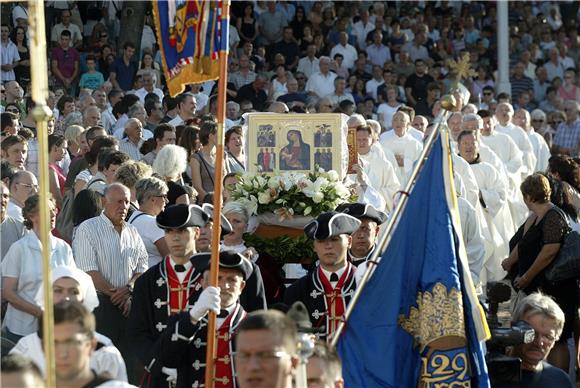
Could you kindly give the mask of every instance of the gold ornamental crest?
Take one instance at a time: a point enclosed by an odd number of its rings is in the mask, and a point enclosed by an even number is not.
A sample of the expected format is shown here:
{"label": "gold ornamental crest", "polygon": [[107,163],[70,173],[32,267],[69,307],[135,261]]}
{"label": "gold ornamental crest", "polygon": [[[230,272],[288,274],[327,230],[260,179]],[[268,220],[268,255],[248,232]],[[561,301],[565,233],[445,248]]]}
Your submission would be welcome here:
{"label": "gold ornamental crest", "polygon": [[465,344],[465,325],[463,311],[463,305],[461,293],[456,288],[452,288],[448,291],[446,286],[439,282],[433,287],[432,292],[426,291],[417,295],[417,307],[411,307],[408,318],[401,314],[398,320],[399,325],[414,338],[414,345],[419,347],[422,353],[428,345],[431,349],[452,349]]}

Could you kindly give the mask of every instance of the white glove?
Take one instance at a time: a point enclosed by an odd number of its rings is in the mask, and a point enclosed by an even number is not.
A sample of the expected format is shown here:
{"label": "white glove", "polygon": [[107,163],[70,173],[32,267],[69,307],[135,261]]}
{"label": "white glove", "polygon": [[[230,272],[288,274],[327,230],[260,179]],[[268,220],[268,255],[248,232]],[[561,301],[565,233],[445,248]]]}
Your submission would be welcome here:
{"label": "white glove", "polygon": [[221,301],[220,294],[220,289],[217,287],[213,287],[209,286],[200,295],[197,301],[190,310],[189,313],[193,321],[197,322],[206,315],[209,311],[213,311],[217,314],[219,314]]}
{"label": "white glove", "polygon": [[174,383],[177,381],[177,370],[172,368],[162,367],[162,372],[168,376],[166,380],[167,382]]}

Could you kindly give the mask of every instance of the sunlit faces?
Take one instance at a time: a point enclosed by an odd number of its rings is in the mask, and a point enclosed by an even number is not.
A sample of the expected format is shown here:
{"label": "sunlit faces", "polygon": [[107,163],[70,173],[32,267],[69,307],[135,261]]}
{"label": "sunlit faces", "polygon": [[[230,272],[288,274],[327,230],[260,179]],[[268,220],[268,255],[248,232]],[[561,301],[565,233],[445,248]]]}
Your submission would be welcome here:
{"label": "sunlit faces", "polygon": [[80,323],[65,322],[54,325],[55,369],[57,380],[69,381],[73,380],[89,367],[90,357],[96,345],[96,339],[88,337],[86,333],[82,333],[82,329]]}
{"label": "sunlit faces", "polygon": [[130,202],[130,195],[129,191],[118,186],[111,186],[104,198],[104,212],[114,225],[121,225],[127,214]]}
{"label": "sunlit faces", "polygon": [[188,258],[195,252],[196,244],[196,240],[199,238],[200,228],[196,227],[187,227],[183,228],[177,228],[165,229],[165,241],[168,247],[170,254],[173,258]]}
{"label": "sunlit faces", "polygon": [[9,147],[1,152],[2,158],[8,162],[11,165],[16,168],[23,170],[25,166],[25,162],[27,157],[28,145],[24,142],[18,142]]}
{"label": "sunlit faces", "polygon": [[479,151],[479,145],[477,140],[474,134],[464,134],[461,138],[458,144],[459,150],[460,155],[468,162],[473,162],[477,158]]}
{"label": "sunlit faces", "polygon": [[[224,268],[220,268],[218,274],[218,287],[220,288],[221,308],[228,308],[236,303],[246,283],[243,279],[242,274],[237,270]],[[208,270],[203,273],[203,285],[206,286],[210,284],[210,271]]]}
{"label": "sunlit faces", "polygon": [[372,145],[372,137],[368,130],[364,129],[361,129],[356,131],[356,140],[357,150],[359,154],[364,155],[368,154]]}
{"label": "sunlit faces", "polygon": [[314,240],[314,250],[318,257],[322,268],[329,271],[333,271],[337,269],[342,268],[345,262],[348,249],[351,245],[351,236],[343,234],[338,236],[334,236],[324,240]]}
{"label": "sunlit faces", "polygon": [[80,285],[75,279],[68,277],[61,277],[53,282],[53,301],[55,305],[61,302],[66,301],[82,302],[82,298]]}
{"label": "sunlit faces", "polygon": [[351,235],[352,239],[351,246],[351,252],[354,256],[359,257],[363,257],[367,255],[373,246],[377,237],[379,229],[376,222],[369,219],[363,218],[360,225],[358,230]]}

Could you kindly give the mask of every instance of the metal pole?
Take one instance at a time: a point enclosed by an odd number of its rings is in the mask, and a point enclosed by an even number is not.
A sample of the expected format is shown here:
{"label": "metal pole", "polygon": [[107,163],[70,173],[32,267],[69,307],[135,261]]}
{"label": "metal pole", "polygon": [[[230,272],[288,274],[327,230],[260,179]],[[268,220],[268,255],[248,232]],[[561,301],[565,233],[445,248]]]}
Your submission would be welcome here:
{"label": "metal pole", "polygon": [[[228,23],[225,23],[226,27],[222,35],[226,37],[225,46],[219,53],[220,76],[218,82],[217,113],[217,131],[216,160],[214,178],[214,198],[212,240],[211,247],[210,286],[218,287],[219,257],[221,226],[222,188],[224,157],[224,131],[227,82],[228,44],[227,40],[229,25],[229,0],[222,1],[222,18],[228,18]],[[217,347],[215,342],[216,322],[216,314],[210,311],[208,318],[205,379],[205,387],[209,388],[214,387],[214,363]]]}
{"label": "metal pole", "polygon": [[441,106],[442,110],[436,119],[437,126],[429,136],[418,160],[405,186],[401,197],[389,219],[384,231],[382,234],[375,250],[368,261],[369,264],[361,280],[356,289],[351,301],[348,306],[343,320],[332,336],[329,344],[335,348],[339,338],[364,288],[367,284],[374,271],[374,265],[379,265],[382,258],[382,254],[388,246],[391,240],[394,229],[398,223],[407,202],[412,189],[434,143],[437,136],[439,135],[441,122],[446,121],[448,114],[452,111],[456,104],[455,99],[452,95],[446,95],[441,100]]}
{"label": "metal pole", "polygon": [[497,40],[498,38],[497,46],[498,50],[497,54],[498,60],[498,80],[496,94],[503,92],[511,94],[511,85],[509,79],[509,38],[510,40],[508,21],[508,1],[504,0],[497,1]]}
{"label": "metal pole", "polygon": [[47,65],[44,8],[43,1],[28,0],[29,13],[30,55],[31,64],[32,98],[36,104],[31,113],[34,117],[37,125],[37,133],[39,153],[39,168],[38,172],[39,188],[40,239],[42,248],[43,270],[44,309],[43,318],[43,331],[44,351],[46,362],[46,387],[55,387],[54,337],[53,303],[51,281],[51,255],[49,235],[50,231],[48,166],[48,144],[47,121],[53,114],[46,104],[48,93],[48,70]]}

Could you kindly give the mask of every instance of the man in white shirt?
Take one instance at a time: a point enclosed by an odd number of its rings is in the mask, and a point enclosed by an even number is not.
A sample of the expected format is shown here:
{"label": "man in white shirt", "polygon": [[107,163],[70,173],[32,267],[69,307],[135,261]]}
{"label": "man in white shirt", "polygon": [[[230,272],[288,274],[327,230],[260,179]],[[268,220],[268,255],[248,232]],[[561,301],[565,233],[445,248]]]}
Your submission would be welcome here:
{"label": "man in white shirt", "polygon": [[531,172],[542,171],[546,171],[551,153],[544,137],[535,131],[531,124],[530,113],[524,109],[520,109],[514,114],[513,123],[523,129],[528,137],[532,146],[533,152],[536,158],[536,162],[534,170]]}
{"label": "man in white shirt", "polygon": [[369,21],[369,13],[366,9],[361,11],[360,16],[360,20],[352,25],[352,33],[356,36],[358,48],[361,49],[365,49],[367,46],[366,42],[366,38],[369,33],[375,29],[375,25]]}
{"label": "man in white shirt", "polygon": [[415,162],[419,157],[423,148],[422,144],[412,136],[408,132],[410,121],[408,114],[399,110],[393,117],[393,129],[383,133],[380,137],[380,142],[383,147],[393,152],[397,161],[397,166],[394,166],[397,177],[402,186],[407,182],[408,173],[409,175]]}
{"label": "man in white shirt", "polygon": [[256,73],[250,69],[250,60],[248,56],[243,53],[239,58],[239,70],[231,75],[230,79],[232,83],[233,82],[237,89],[239,89],[244,86],[253,82],[256,78]]}
{"label": "man in white shirt", "polygon": [[383,75],[383,71],[382,66],[376,65],[372,65],[372,72],[373,78],[366,83],[366,94],[371,96],[377,102],[377,90],[379,86],[385,83]]}
{"label": "man in white shirt", "polygon": [[145,102],[145,96],[149,93],[155,93],[159,98],[161,102],[164,96],[163,91],[155,87],[157,81],[157,77],[155,73],[150,71],[147,71],[142,74],[143,87],[135,91],[135,95],[139,97],[141,103],[144,104]]}
{"label": "man in white shirt", "polygon": [[390,49],[382,43],[383,37],[382,32],[378,31],[374,33],[373,44],[367,47],[366,52],[367,52],[369,61],[374,65],[383,66],[386,62],[390,62],[392,60],[391,56]]}
{"label": "man in white shirt", "polygon": [[330,94],[334,92],[334,79],[338,76],[334,73],[329,71],[330,69],[330,57],[322,56],[319,61],[320,71],[311,75],[308,80],[306,86],[305,90],[312,95],[316,96],[321,98]]}
{"label": "man in white shirt", "polygon": [[353,96],[349,93],[345,92],[346,84],[346,80],[342,77],[335,77],[334,84],[335,88],[335,92],[325,97],[330,100],[333,105],[337,105],[344,100],[348,100],[354,102]]}
{"label": "man in white shirt", "polygon": [[1,43],[1,80],[2,82],[15,80],[14,68],[20,60],[20,56],[17,49],[16,45],[9,39],[10,30],[8,24],[2,24],[0,31],[1,31],[0,39]]}
{"label": "man in white shirt", "polygon": [[51,41],[55,47],[56,46],[60,38],[62,31],[67,30],[71,33],[70,47],[81,48],[83,40],[81,32],[79,27],[71,22],[71,10],[66,9],[61,12],[61,23],[56,24],[52,29],[51,36]]}
{"label": "man in white shirt", "polygon": [[350,70],[354,67],[354,62],[358,56],[356,49],[348,43],[348,33],[342,31],[339,35],[339,43],[333,47],[330,53],[330,57],[333,58],[337,54],[343,55],[343,65],[346,69]]}
{"label": "man in white shirt", "polygon": [[195,99],[192,94],[188,93],[181,93],[177,98],[177,103],[178,113],[174,119],[168,122],[175,127],[184,124],[185,121],[193,118],[195,114],[197,107],[197,103]]}
{"label": "man in white shirt", "polygon": [[298,63],[297,71],[303,73],[309,79],[313,73],[314,74],[320,71],[319,64],[319,60],[316,56],[316,45],[312,44],[308,44],[306,51],[306,56],[300,59]]}

